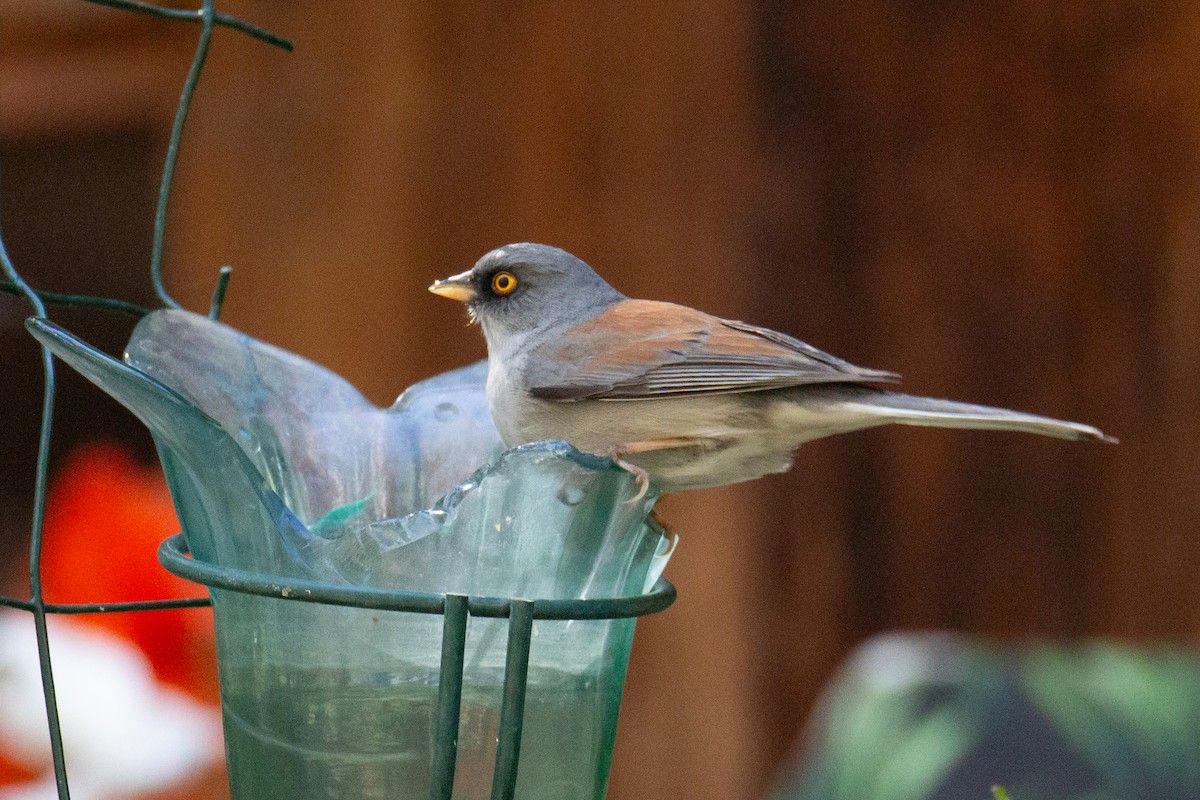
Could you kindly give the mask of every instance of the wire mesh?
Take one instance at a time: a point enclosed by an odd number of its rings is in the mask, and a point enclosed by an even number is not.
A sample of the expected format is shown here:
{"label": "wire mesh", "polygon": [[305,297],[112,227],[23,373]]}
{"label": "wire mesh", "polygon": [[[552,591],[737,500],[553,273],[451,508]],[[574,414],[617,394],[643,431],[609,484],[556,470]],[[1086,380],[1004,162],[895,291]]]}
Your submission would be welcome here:
{"label": "wire mesh", "polygon": [[[119,603],[55,604],[45,602],[42,578],[42,552],[50,452],[57,389],[54,365],[49,350],[42,346],[43,396],[36,462],[29,554],[29,600],[0,596],[0,605],[31,612],[34,620],[56,786],[59,800],[67,800],[70,796],[47,625],[47,614],[67,614],[137,612],[208,605],[209,600],[151,600]],[[199,23],[202,29],[177,107],[160,184],[154,230],[150,271],[155,293],[166,307],[180,307],[165,290],[162,279],[163,242],[171,183],[187,113],[203,67],[214,28],[224,26],[290,52],[292,42],[242,20],[215,10],[213,0],[203,0],[201,8],[193,10],[162,7],[137,0],[86,0],[103,6],[179,21]],[[36,316],[46,316],[46,305],[86,306],[138,317],[150,310],[118,299],[42,292],[35,290],[23,279],[8,254],[0,226],[0,269],[8,280],[0,284],[0,290],[25,297]],[[214,318],[219,312],[230,271],[223,268],[210,312]]]}

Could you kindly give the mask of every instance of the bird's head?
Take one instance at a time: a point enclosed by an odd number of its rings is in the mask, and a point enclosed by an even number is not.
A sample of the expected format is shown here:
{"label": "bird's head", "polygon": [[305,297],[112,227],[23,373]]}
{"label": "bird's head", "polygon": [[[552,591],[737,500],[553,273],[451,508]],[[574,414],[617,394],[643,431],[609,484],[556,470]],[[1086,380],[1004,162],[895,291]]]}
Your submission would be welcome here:
{"label": "bird's head", "polygon": [[589,265],[564,250],[543,244],[517,243],[495,249],[483,256],[470,270],[436,282],[428,288],[433,293],[463,302],[467,305],[473,321],[479,321],[490,345],[501,343],[505,337],[534,330],[553,328],[586,321],[624,297],[603,280]]}

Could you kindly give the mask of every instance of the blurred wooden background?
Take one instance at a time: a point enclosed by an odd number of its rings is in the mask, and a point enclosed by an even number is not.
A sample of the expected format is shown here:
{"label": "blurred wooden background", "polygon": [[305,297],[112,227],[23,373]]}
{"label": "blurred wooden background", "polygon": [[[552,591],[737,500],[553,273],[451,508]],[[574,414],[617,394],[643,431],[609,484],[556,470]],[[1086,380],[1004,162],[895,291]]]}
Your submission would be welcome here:
{"label": "blurred wooden background", "polygon": [[[549,241],[581,255],[626,294],[672,300],[790,332],[857,363],[903,372],[910,391],[1040,411],[1097,424],[1123,441],[1112,448],[1009,435],[896,428],[807,445],[791,473],[739,487],[669,498],[661,509],[685,536],[669,572],[681,595],[673,610],[640,623],[613,769],[611,800],[669,797],[726,800],[761,797],[798,732],[822,683],[854,644],[882,629],[948,628],[986,635],[1195,640],[1200,628],[1200,547],[1196,543],[1200,216],[1200,7],[1185,2],[1048,2],[953,4],[868,0],[815,3],[709,1],[689,4],[405,3],[325,4],[230,0],[225,9],[297,40],[292,56],[219,30],[184,142],[170,222],[167,284],[188,307],[204,309],[219,265],[234,265],[226,321],[333,367],[382,404],[415,380],[483,356],[482,340],[457,307],[424,292],[432,279],[467,268],[485,250],[515,240]],[[44,288],[85,291],[118,285],[143,298],[155,172],[196,31],[63,0],[0,0],[0,154],[4,160],[3,212],[14,259]],[[16,521],[33,461],[31,403],[16,397],[38,377],[9,378],[4,506]],[[92,414],[98,393],[79,389],[82,400],[65,401],[63,444],[131,422]],[[4,361],[37,367],[14,300],[0,298]]]}

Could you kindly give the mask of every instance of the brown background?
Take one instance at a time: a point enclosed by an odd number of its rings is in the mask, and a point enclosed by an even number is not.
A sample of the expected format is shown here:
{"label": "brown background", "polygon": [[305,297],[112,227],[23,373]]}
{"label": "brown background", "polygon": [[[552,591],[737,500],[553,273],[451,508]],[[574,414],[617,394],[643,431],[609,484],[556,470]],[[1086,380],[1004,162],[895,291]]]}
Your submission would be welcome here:
{"label": "brown background", "polygon": [[[685,536],[669,572],[681,595],[671,611],[639,623],[609,798],[756,798],[767,788],[824,680],[859,640],[882,629],[946,627],[992,637],[1079,636],[1194,640],[1200,628],[1196,523],[1200,307],[1197,148],[1200,136],[1200,9],[1188,2],[1022,2],[957,4],[872,0],[819,3],[275,3],[231,0],[224,8],[297,40],[292,56],[219,30],[185,140],[169,227],[167,285],[189,308],[204,309],[218,266],[234,265],[226,321],[337,369],[382,404],[411,382],[484,355],[461,310],[423,291],[431,279],[467,268],[484,251],[512,240],[550,241],[585,257],[626,294],[672,300],[788,331],[857,363],[900,371],[914,392],[1013,406],[1095,423],[1123,439],[1117,448],[1010,435],[901,429],[870,432],[807,445],[792,472],[740,487],[668,498],[661,510]],[[144,278],[156,168],[196,31],[62,0],[3,0],[0,4],[0,131],[5,159],[3,207],[12,255],[39,286],[146,299]],[[36,358],[17,326],[24,309],[0,297],[9,419],[33,417]],[[33,455],[31,423],[15,422],[4,452],[8,516],[17,520]],[[81,400],[65,400],[63,446],[101,430],[136,436],[128,419],[91,414],[97,395],[76,386]]]}

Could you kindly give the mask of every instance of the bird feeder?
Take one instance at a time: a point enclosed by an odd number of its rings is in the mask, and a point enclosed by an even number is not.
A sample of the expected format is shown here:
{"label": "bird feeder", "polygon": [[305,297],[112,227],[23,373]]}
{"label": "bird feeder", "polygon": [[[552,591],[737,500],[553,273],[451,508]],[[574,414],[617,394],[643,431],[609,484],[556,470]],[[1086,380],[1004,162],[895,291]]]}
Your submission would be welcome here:
{"label": "bird feeder", "polygon": [[142,419],[154,437],[183,530],[159,549],[165,568],[208,586],[213,600],[229,778],[233,800],[395,798],[597,800],[605,794],[635,617],[670,606],[675,590],[659,576],[673,546],[649,515],[656,495],[641,497],[635,479],[611,462],[550,441],[504,451],[486,410],[482,363],[410,387],[390,409],[376,408],[336,374],[204,317],[177,310],[152,312],[138,324],[122,363],[39,318],[29,322],[37,339]]}

